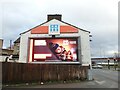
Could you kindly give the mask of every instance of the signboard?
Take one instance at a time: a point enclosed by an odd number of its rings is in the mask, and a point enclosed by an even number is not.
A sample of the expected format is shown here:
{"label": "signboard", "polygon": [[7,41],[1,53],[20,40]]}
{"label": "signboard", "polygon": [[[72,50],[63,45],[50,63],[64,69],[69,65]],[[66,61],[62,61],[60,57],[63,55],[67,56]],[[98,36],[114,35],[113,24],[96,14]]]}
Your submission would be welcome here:
{"label": "signboard", "polygon": [[60,34],[60,25],[56,24],[50,24],[49,27],[49,35],[53,35]]}
{"label": "signboard", "polygon": [[77,48],[78,50],[77,38],[57,38],[55,39],[33,39],[33,50],[31,56],[32,54],[32,62],[39,62],[43,61],[48,62],[77,62],[78,60],[78,53]]}

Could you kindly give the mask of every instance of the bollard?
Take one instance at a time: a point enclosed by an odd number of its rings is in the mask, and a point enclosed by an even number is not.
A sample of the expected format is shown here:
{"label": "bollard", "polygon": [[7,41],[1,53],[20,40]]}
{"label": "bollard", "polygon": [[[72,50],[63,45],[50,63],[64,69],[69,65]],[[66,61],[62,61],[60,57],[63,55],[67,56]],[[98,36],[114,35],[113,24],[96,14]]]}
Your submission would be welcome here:
{"label": "bollard", "polygon": [[88,69],[88,73],[87,77],[88,75],[88,80],[93,80],[92,71],[92,69]]}

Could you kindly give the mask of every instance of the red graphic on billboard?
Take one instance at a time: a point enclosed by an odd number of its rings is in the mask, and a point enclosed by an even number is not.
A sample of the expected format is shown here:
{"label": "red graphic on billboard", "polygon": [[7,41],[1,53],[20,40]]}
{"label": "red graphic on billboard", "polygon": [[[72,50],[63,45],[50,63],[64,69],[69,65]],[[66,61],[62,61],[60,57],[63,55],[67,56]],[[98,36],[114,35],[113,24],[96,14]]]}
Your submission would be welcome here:
{"label": "red graphic on billboard", "polygon": [[54,62],[61,61],[65,61],[65,62],[69,61],[73,62],[78,61],[78,57],[77,53],[78,55],[77,49],[78,45],[77,47],[77,38],[72,38],[74,39],[68,38],[61,39],[57,38],[58,39],[34,39],[33,48],[33,62],[42,61],[56,61]]}

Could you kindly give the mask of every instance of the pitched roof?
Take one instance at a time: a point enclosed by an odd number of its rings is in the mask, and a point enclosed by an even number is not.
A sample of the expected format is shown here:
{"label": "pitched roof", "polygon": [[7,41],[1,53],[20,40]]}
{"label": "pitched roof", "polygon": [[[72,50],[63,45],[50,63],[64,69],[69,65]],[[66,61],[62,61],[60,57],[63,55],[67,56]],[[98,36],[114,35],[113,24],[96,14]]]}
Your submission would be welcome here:
{"label": "pitched roof", "polygon": [[62,21],[60,22],[62,22],[69,25],[74,27],[83,31],[91,33],[90,32],[90,31],[85,30],[78,27],[66,22]]}
{"label": "pitched roof", "polygon": [[[90,31],[85,30],[78,27],[74,26],[75,25],[69,24],[70,23],[64,22],[64,21],[60,21],[59,19],[58,21],[62,22],[61,22],[74,27],[80,30],[85,31],[85,32],[89,32],[90,33]],[[31,30],[40,26],[50,21],[47,21],[39,25],[38,25],[36,27],[34,27],[22,33],[20,33],[20,36],[21,34],[24,34],[32,30]],[[52,19],[53,20],[53,19]],[[57,19],[56,20],[57,20]],[[50,20],[51,21],[51,20]]]}
{"label": "pitched roof", "polygon": [[18,37],[16,41],[13,42],[16,43],[20,43],[20,36],[19,39]]}

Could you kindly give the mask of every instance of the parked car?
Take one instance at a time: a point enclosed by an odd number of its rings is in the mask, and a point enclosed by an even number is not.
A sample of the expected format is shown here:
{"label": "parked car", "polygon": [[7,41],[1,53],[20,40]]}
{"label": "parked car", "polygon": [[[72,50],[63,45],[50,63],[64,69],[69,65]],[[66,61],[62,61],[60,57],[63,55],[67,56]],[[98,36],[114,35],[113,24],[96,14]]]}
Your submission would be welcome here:
{"label": "parked car", "polygon": [[94,69],[102,69],[104,67],[100,65],[95,65],[91,67]]}

